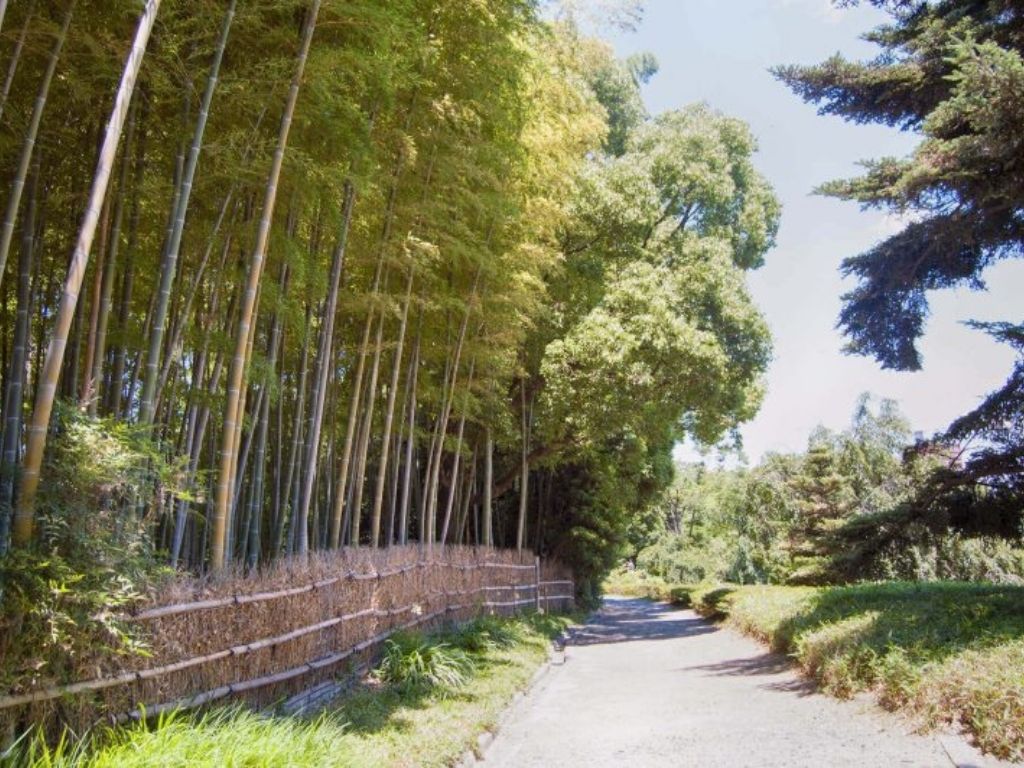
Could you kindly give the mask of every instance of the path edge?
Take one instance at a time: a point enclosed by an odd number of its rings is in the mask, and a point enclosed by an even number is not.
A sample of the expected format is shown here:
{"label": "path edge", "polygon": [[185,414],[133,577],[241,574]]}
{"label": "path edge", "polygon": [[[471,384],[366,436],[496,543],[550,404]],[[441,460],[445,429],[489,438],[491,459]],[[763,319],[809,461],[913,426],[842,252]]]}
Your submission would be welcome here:
{"label": "path edge", "polygon": [[553,668],[563,666],[566,662],[566,647],[573,639],[575,627],[569,627],[553,638],[548,648],[547,656],[524,687],[514,693],[509,703],[499,716],[493,727],[485,730],[477,736],[473,747],[465,751],[460,759],[454,764],[456,768],[472,768],[486,763],[486,753],[502,729],[524,704],[525,700],[549,674]]}
{"label": "path edge", "polygon": [[[952,768],[988,768],[992,765],[1019,765],[1016,763],[1008,763],[982,751],[967,738],[964,733],[940,727],[936,727],[918,734],[935,739],[945,754]],[[694,608],[677,606],[667,601],[650,598],[640,598],[667,605],[677,610],[688,611],[713,626],[757,643],[771,653],[786,657],[791,668],[802,678],[808,681],[812,686],[815,694],[831,698],[836,698],[821,689],[814,679],[801,670],[795,660],[787,654],[773,650],[770,643],[755,635],[747,633],[721,619],[706,615]],[[873,696],[866,703],[871,707],[897,720],[903,719],[910,724],[909,716],[905,713],[884,709]]]}

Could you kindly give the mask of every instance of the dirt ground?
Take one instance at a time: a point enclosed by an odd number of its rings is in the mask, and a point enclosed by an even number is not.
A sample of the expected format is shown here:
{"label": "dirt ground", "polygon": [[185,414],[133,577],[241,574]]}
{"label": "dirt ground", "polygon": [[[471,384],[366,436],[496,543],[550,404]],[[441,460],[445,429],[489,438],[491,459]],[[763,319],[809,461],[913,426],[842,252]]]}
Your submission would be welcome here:
{"label": "dirt ground", "polygon": [[696,613],[642,600],[610,598],[567,648],[565,664],[554,668],[513,711],[486,754],[485,765],[524,768],[535,766],[720,766],[724,767],[801,766],[998,766],[1007,764],[980,755],[958,737],[940,734],[914,735],[911,725],[864,700],[840,701],[814,692],[783,657],[768,652],[756,642],[703,620]]}

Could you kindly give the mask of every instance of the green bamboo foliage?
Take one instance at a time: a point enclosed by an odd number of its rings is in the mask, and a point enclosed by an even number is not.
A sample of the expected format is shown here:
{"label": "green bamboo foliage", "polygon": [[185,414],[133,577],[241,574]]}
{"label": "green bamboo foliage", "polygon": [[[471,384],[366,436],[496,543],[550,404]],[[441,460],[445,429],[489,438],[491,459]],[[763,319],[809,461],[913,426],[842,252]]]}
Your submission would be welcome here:
{"label": "green bamboo foliage", "polygon": [[[606,315],[631,331],[624,271],[697,264],[660,231],[645,245],[636,221],[652,213],[656,200],[630,200],[627,212],[605,210],[629,188],[609,146],[630,153],[636,171],[672,137],[640,116],[622,126],[593,78],[620,66],[606,50],[567,26],[549,24],[530,0],[269,0],[262,2],[162,0],[158,22],[150,0],[138,25],[134,2],[121,1],[53,9],[12,3],[0,28],[0,72],[5,75],[0,127],[0,182],[20,199],[7,198],[0,262],[0,361],[4,390],[0,523],[0,546],[33,547],[35,515],[53,515],[47,443],[70,438],[52,413],[59,393],[107,435],[142,434],[148,448],[134,471],[144,478],[131,498],[97,496],[123,520],[140,523],[152,560],[198,571],[261,564],[323,548],[421,542],[426,552],[445,543],[537,547],[571,558],[582,518],[550,511],[551,488],[585,469],[642,474],[671,448],[663,429],[681,436],[699,408],[676,412],[649,387],[651,419],[605,413],[599,425],[577,413],[583,395],[622,372],[601,356]],[[725,430],[752,412],[760,360],[724,362],[706,423]],[[740,268],[719,258],[717,241],[704,262],[725,276],[691,279],[746,311]],[[764,330],[738,309],[738,319],[702,331],[759,349]],[[646,447],[618,465],[604,457],[635,439]],[[665,300],[680,317],[701,314],[697,300]],[[33,411],[21,404],[27,392],[36,392]]]}

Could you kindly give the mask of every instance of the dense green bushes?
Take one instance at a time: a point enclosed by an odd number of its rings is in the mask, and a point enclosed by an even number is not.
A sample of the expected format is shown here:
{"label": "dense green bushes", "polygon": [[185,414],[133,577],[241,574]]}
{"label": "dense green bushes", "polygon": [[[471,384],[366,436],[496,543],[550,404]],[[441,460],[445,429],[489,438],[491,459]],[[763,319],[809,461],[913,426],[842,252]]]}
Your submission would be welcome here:
{"label": "dense green bushes", "polygon": [[803,669],[831,694],[844,697],[869,689],[884,707],[908,711],[928,726],[959,723],[970,731],[981,748],[1005,758],[1024,758],[1024,587],[950,583],[891,583],[838,587],[709,586],[691,592],[696,609],[707,616],[724,617],[728,624],[794,657]]}
{"label": "dense green bushes", "polygon": [[660,577],[651,575],[640,569],[629,570],[620,568],[613,571],[602,584],[603,593],[634,597],[641,597],[669,602],[684,607],[690,607],[690,593],[698,587],[691,585],[670,584]]}
{"label": "dense green bushes", "polygon": [[153,511],[140,505],[135,513],[123,513],[124,504],[134,507],[158,485],[166,488],[173,483],[173,468],[164,462],[140,429],[111,419],[94,419],[73,408],[60,406],[55,417],[56,430],[46,464],[47,482],[41,487],[37,542],[31,549],[13,550],[0,560],[0,688],[18,690],[45,682],[66,681],[95,662],[100,654],[139,652],[143,650],[119,610],[171,574],[153,555],[153,542],[147,531]]}
{"label": "dense green bushes", "polygon": [[907,425],[890,400],[875,404],[865,395],[858,405],[849,429],[839,434],[820,428],[811,435],[806,453],[769,455],[755,468],[707,470],[702,464],[679,467],[674,483],[650,515],[637,519],[630,534],[636,567],[671,584],[701,582],[820,584],[882,579],[982,581],[996,583],[1024,583],[1024,552],[1018,540],[962,534],[947,519],[927,522],[908,516],[908,503],[932,470],[950,458],[903,452],[910,439]]}

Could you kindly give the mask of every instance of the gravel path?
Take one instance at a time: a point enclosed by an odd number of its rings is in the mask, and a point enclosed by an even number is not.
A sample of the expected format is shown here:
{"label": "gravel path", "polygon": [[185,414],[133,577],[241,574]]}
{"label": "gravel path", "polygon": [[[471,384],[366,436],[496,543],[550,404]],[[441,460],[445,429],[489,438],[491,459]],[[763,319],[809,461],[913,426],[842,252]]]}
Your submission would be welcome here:
{"label": "gravel path", "polygon": [[[906,724],[865,701],[843,702],[813,692],[782,657],[766,652],[762,646],[731,631],[714,626],[691,612],[641,600],[609,598],[595,617],[576,636],[566,652],[566,664],[552,670],[514,710],[486,754],[485,765],[512,768],[582,766],[729,766],[809,766],[953,766],[943,741],[955,752],[968,746],[946,737],[913,735]],[[968,753],[968,760],[958,758],[959,765],[999,765]]]}

